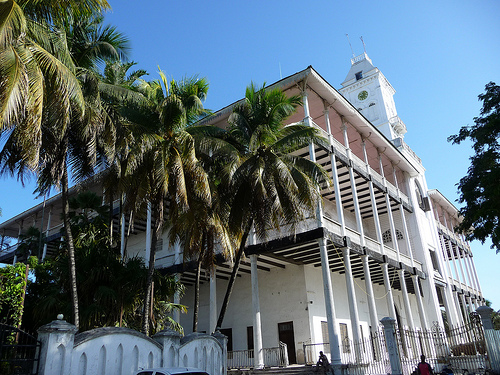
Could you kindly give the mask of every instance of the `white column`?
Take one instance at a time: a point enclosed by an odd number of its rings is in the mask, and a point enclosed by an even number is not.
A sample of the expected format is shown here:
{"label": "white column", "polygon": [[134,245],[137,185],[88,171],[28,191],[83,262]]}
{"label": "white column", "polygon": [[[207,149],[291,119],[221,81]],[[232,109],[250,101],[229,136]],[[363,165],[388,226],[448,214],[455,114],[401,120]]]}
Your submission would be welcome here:
{"label": "white column", "polygon": [[457,266],[456,265],[456,260],[455,251],[452,243],[450,242],[452,241],[448,241],[450,253],[451,253],[452,261],[453,268],[455,272],[456,280],[457,280],[460,285],[461,283],[461,281]]}
{"label": "white column", "polygon": [[52,212],[53,206],[50,206],[48,217],[45,234],[45,242],[43,248],[42,257],[42,261],[44,260],[47,254],[47,245],[48,247],[47,241],[47,237],[48,237],[51,224]]}
{"label": "white column", "polygon": [[470,275],[470,278],[472,282],[472,286],[475,290],[475,294],[477,294],[479,290],[477,283],[477,281],[474,274],[471,262],[471,253],[468,251],[466,251],[466,255],[465,259],[467,268]]}
{"label": "white column", "polygon": [[471,273],[469,269],[467,260],[468,256],[467,250],[464,249],[463,254],[463,262],[465,270],[469,284],[468,283],[468,288],[473,290],[474,288],[475,290],[474,281],[471,274]]}
{"label": "white column", "polygon": [[458,319],[458,325],[465,323],[463,312],[460,306],[460,300],[458,291],[454,291],[453,294],[454,301],[457,309]]}
{"label": "white column", "polygon": [[[368,296],[371,326],[373,332],[377,332],[379,324],[375,300],[369,266],[369,260],[368,256],[362,256],[363,267],[364,271],[366,288]],[[379,247],[380,253],[385,256],[385,250],[383,242],[382,233],[374,188],[371,178],[368,182],[372,209],[375,226],[375,230]],[[371,171],[369,167],[369,163],[366,148],[366,143],[364,139],[362,141],[362,149],[368,174],[371,176]],[[384,281],[387,295],[393,291],[390,288],[390,284],[385,284]],[[384,280],[386,279],[384,275]]]}
{"label": "white column", "polygon": [[481,288],[477,274],[477,273],[474,262],[472,256],[471,259],[470,259],[473,271],[474,277],[475,277],[478,288],[479,293],[481,293]]}
{"label": "white column", "polygon": [[[173,246],[174,246],[174,253],[175,255],[174,264],[179,264],[182,262],[180,261],[181,253],[180,245],[179,241],[176,241]],[[173,313],[173,320],[180,324],[180,310],[176,309]],[[174,303],[176,304],[180,304],[180,295],[177,291],[174,295]],[[176,281],[179,281],[181,275],[177,274],[175,275]]]}
{"label": "white column", "polygon": [[412,275],[413,282],[417,301],[417,306],[418,308],[421,325],[422,328],[427,329],[429,328],[422,299],[420,286],[418,282],[418,275]]}
{"label": "white column", "polygon": [[330,271],[327,250],[326,242],[324,238],[319,238],[318,242],[320,249],[322,274],[323,280],[325,303],[330,347],[331,357],[331,361],[335,375],[340,375],[340,370],[341,362],[339,340],[339,330],[335,312],[333,296],[333,292]]}
{"label": "white column", "polygon": [[460,249],[457,244],[456,246],[457,254],[458,254],[458,258],[457,262],[458,262],[462,278],[464,287],[464,289],[466,289],[468,285],[464,270],[462,265],[461,258],[461,253]]}
{"label": "white column", "polygon": [[400,280],[400,284],[402,289],[403,300],[404,302],[406,312],[407,322],[411,330],[412,329],[414,328],[413,316],[412,315],[410,303],[406,283],[404,271],[403,269],[399,269],[398,272]]}
{"label": "white column", "polygon": [[467,310],[467,305],[465,299],[465,297],[463,293],[458,293],[458,296],[462,304],[463,312],[464,316],[464,320],[465,322],[469,322],[469,318]]}
{"label": "white column", "polygon": [[125,214],[126,213],[122,212],[121,219],[121,223],[120,246],[120,250],[121,258],[123,259],[125,255],[125,229],[126,225]]}
{"label": "white column", "polygon": [[448,306],[447,310],[448,316],[451,320],[451,324],[455,326],[459,325],[460,320],[459,313],[459,307],[457,304],[456,300],[453,295],[454,294],[452,286],[450,279],[453,280],[453,275],[451,271],[450,262],[447,255],[447,250],[445,245],[444,240],[442,235],[440,235],[440,240],[442,245],[443,251],[446,255],[447,259],[446,260],[449,275],[446,280],[446,288],[444,292],[448,300]]}
{"label": "white column", "polygon": [[[350,182],[353,198],[357,228],[360,235],[360,245],[364,247],[366,245],[365,241],[363,224],[359,206],[359,202],[358,198],[354,172],[352,165],[350,165],[347,167],[349,174]],[[349,160],[352,161],[351,151],[349,145],[347,130],[347,126],[342,117],[342,127],[344,139],[344,144],[346,148],[346,152]]]}
{"label": "white column", "polygon": [[390,317],[394,319],[396,319],[396,315],[393,296],[390,281],[388,270],[388,263],[381,263],[380,265],[382,269],[386,294],[386,299],[388,307],[388,312]]}
{"label": "white column", "polygon": [[145,262],[146,266],[149,262],[151,253],[152,229],[151,231],[152,220],[152,211],[151,204],[149,201],[147,205],[147,209],[146,238],[146,247]]}
{"label": "white column", "polygon": [[210,304],[209,319],[210,323],[209,332],[212,333],[215,331],[217,320],[217,309],[216,286],[216,267],[215,264],[213,268],[210,273]]}
{"label": "white column", "polygon": [[355,289],[350,258],[350,249],[347,247],[342,248],[345,267],[345,275],[349,307],[351,323],[352,328],[354,345],[356,352],[356,356],[357,360],[361,360],[359,349],[359,345],[361,338],[359,319]]}
{"label": "white column", "polygon": [[[384,282],[386,292],[388,309],[389,316],[394,319],[396,319],[396,315],[393,296],[390,281],[388,270],[388,263],[382,263],[381,266],[383,274]],[[386,180],[384,172],[382,158],[380,153],[378,153],[379,165],[384,187],[386,187]],[[388,209],[390,213],[390,204]],[[385,254],[385,250],[384,252],[383,254]]]}
{"label": "white column", "polygon": [[[344,216],[342,204],[342,200],[339,181],[336,161],[336,157],[334,152],[330,152],[330,160],[332,168],[332,177],[335,196],[337,212],[339,222],[341,226],[341,236],[346,236],[346,229]],[[330,145],[332,148],[334,147],[333,136],[331,132],[331,127],[329,117],[329,112],[327,107],[324,112],[327,130]]]}
{"label": "white column", "polygon": [[251,256],[250,254],[251,268],[252,301],[253,323],[254,356],[254,367],[257,369],[261,369],[264,367],[264,363],[262,343],[261,320],[261,316],[259,298],[259,294],[257,268],[257,255],[253,254]]}
{"label": "white column", "polygon": [[370,318],[371,328],[372,332],[378,332],[379,320],[378,322],[376,304],[373,288],[370,271],[369,264],[369,255],[362,255],[361,257],[362,261],[365,279],[365,285],[366,291],[368,295],[368,302]]}
{"label": "white column", "polygon": [[[405,308],[407,323],[412,330],[414,327],[412,314],[409,299],[406,285],[406,281],[404,277],[404,270],[398,270],[398,274],[402,291],[403,299]],[[398,264],[401,262],[399,248],[397,240],[397,234],[391,207],[389,195],[386,191],[384,192],[388,214],[393,246],[396,251]]]}
{"label": "white column", "polygon": [[479,306],[477,303],[477,302],[476,298],[473,298],[471,299],[474,309],[475,312]]}
{"label": "white column", "polygon": [[[302,93],[303,104],[304,110],[304,124],[311,127],[312,125],[310,116],[309,112],[308,97],[307,92],[304,86]],[[319,227],[323,226],[322,225],[323,219],[323,215],[322,202],[318,202],[316,210],[316,217]],[[309,145],[309,155],[311,161],[316,162],[315,151],[314,143]]]}
{"label": "white column", "polygon": [[[22,219],[19,225],[19,228],[17,242],[18,240],[17,246],[19,245],[20,241],[20,237],[22,233],[23,224],[23,220]],[[14,253],[13,264],[14,266],[17,262],[17,248]]]}

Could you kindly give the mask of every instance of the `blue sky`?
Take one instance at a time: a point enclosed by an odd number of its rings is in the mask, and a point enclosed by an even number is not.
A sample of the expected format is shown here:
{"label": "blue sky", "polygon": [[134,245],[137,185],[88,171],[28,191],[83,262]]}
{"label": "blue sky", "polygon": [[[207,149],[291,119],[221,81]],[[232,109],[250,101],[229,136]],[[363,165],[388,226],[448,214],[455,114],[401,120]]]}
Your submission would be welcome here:
{"label": "blue sky", "polygon": [[[177,78],[197,74],[208,78],[210,86],[206,107],[216,110],[241,98],[246,87],[252,80],[258,84],[271,83],[311,65],[338,90],[349,69],[351,52],[345,33],[349,36],[355,55],[363,53],[363,46],[359,38],[363,37],[368,55],[397,91],[394,97],[399,115],[409,130],[404,139],[423,160],[429,188],[437,188],[453,202],[458,198],[455,183],[467,172],[470,145],[451,146],[445,139],[457,132],[461,126],[472,124],[481,107],[476,97],[490,80],[500,84],[499,60],[500,6],[499,1],[372,1],[297,1],[293,0],[209,1],[187,0],[183,1],[145,0],[140,2],[108,0],[113,8],[105,19],[131,38],[131,60],[138,62],[137,68],[147,69],[150,78],[157,78],[158,65],[170,77]],[[485,297],[493,302],[493,308],[500,309],[500,293],[498,271],[500,257],[486,244],[473,243],[474,258]],[[34,205],[32,184],[23,189],[14,179],[0,179],[0,206],[3,211],[2,222]]]}

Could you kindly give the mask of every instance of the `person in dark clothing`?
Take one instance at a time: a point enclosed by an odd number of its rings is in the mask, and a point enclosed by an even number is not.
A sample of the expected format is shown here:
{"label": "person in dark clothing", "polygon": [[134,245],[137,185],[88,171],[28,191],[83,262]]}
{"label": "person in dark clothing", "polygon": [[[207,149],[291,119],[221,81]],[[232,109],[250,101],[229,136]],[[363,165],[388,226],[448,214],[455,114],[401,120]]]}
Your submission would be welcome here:
{"label": "person in dark clothing", "polygon": [[429,363],[425,362],[425,355],[422,354],[421,357],[421,362],[418,364],[417,369],[417,375],[434,375],[432,368]]}

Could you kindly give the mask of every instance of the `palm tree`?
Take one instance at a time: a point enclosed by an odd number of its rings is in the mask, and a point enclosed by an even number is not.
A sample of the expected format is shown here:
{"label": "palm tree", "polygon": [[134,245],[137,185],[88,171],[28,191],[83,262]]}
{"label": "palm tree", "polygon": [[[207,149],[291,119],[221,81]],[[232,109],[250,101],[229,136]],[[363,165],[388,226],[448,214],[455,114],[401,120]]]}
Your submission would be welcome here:
{"label": "palm tree", "polygon": [[[44,107],[49,105],[54,117],[67,111],[70,100],[79,112],[83,112],[83,99],[79,84],[74,73],[73,65],[68,51],[64,34],[59,32],[54,32],[54,26],[69,18],[78,19],[99,13],[110,8],[106,0],[89,0],[79,1],[71,0],[53,1],[10,0],[0,2],[0,132],[17,132],[16,152],[23,158],[23,163],[17,165],[18,172],[26,172],[38,167],[38,147],[41,141],[42,114]],[[45,101],[52,96],[58,97],[58,101]],[[25,173],[17,173],[21,179]],[[51,51],[58,51],[57,56]]]}
{"label": "palm tree", "polygon": [[[0,33],[1,53],[8,57],[0,60],[0,73],[8,72],[0,82],[0,98],[2,103],[8,103],[0,107],[0,131],[9,135],[0,155],[1,172],[17,173],[20,178],[30,171],[38,174],[38,191],[44,193],[54,185],[62,188],[63,220],[69,261],[74,323],[79,327],[79,313],[73,238],[68,219],[68,168],[71,168],[73,178],[78,181],[92,174],[96,160],[96,144],[103,120],[96,82],[90,73],[95,65],[91,62],[98,60],[100,55],[108,58],[114,46],[116,57],[123,46],[123,38],[112,38],[114,30],[107,34],[108,41],[117,42],[115,46],[111,43],[105,48],[89,48],[84,51],[80,47],[86,43],[78,43],[76,38],[86,35],[90,38],[100,36],[92,29],[85,34],[81,27],[68,28],[82,13],[93,19],[98,12],[108,6],[107,2],[88,0],[74,6],[78,13],[62,15],[58,10],[51,16],[48,12],[54,4],[47,2],[30,7],[27,1],[23,4],[37,22],[26,18],[18,5],[11,1],[0,3]],[[73,9],[70,1],[64,1],[60,4],[63,9]],[[70,36],[74,50],[69,50],[66,35]],[[79,67],[75,65],[76,58],[88,65]],[[67,33],[55,32],[58,26],[65,27]],[[85,51],[90,55],[88,59],[83,58]],[[93,23],[82,24],[91,27]]]}
{"label": "palm tree", "polygon": [[183,251],[184,259],[196,259],[197,264],[193,310],[193,332],[197,332],[198,322],[200,277],[202,268],[214,272],[216,267],[217,257],[220,256],[227,260],[232,258],[233,243],[235,241],[228,229],[227,224],[227,211],[219,198],[220,194],[217,190],[220,185],[215,184],[213,179],[209,177],[210,189],[210,201],[196,201],[196,194],[188,193],[189,203],[189,209],[180,213],[174,213],[175,217],[169,228],[169,233],[172,239],[179,238]]}
{"label": "palm tree", "polygon": [[[111,61],[107,60],[104,72],[99,81],[99,92],[106,114],[106,131],[108,135],[104,137],[102,148],[107,150],[105,160],[106,168],[102,179],[104,188],[110,200],[116,193],[120,194],[120,208],[119,217],[123,219],[124,207],[123,195],[129,186],[123,185],[128,164],[135,156],[131,151],[140,135],[141,129],[127,119],[124,113],[125,103],[128,99],[144,100],[141,94],[136,91],[136,84],[147,72],[141,69],[128,72],[137,63],[131,62]],[[112,207],[110,204],[110,233],[113,233],[113,222]],[[133,210],[131,210],[131,216],[129,220],[129,231],[132,224]],[[126,237],[123,246],[124,252],[126,249]]]}
{"label": "palm tree", "polygon": [[292,153],[312,143],[326,144],[326,140],[319,136],[316,130],[303,124],[297,124],[284,126],[284,121],[292,114],[301,103],[300,97],[294,96],[288,97],[279,89],[266,90],[265,85],[258,89],[253,83],[247,87],[244,102],[236,105],[229,119],[227,146],[223,152],[229,152],[230,157],[223,180],[226,185],[226,198],[230,203],[231,209],[229,217],[229,223],[233,232],[241,234],[241,238],[232,273],[217,322],[217,328],[221,327],[249,234],[253,229],[260,240],[265,240],[269,229],[279,229],[286,225],[290,232],[294,232],[299,220],[309,214],[313,213],[320,201],[319,184],[329,184],[329,178],[325,170],[317,164]]}
{"label": "palm tree", "polygon": [[195,155],[194,141],[185,128],[207,112],[201,103],[205,99],[208,88],[207,80],[194,77],[186,78],[178,82],[174,80],[169,81],[160,69],[160,80],[148,81],[141,81],[137,88],[145,100],[141,102],[130,102],[126,109],[128,119],[143,129],[142,141],[137,144],[136,159],[129,167],[130,189],[126,199],[134,199],[137,204],[149,203],[152,211],[153,232],[149,257],[149,271],[144,293],[144,303],[142,329],[144,333],[149,334],[149,314],[152,298],[152,279],[154,271],[156,245],[161,236],[165,222],[165,201],[168,205],[167,222],[172,223],[174,218],[184,214],[188,211],[191,202],[205,202],[200,204],[210,207],[210,193],[207,176],[201,167]]}

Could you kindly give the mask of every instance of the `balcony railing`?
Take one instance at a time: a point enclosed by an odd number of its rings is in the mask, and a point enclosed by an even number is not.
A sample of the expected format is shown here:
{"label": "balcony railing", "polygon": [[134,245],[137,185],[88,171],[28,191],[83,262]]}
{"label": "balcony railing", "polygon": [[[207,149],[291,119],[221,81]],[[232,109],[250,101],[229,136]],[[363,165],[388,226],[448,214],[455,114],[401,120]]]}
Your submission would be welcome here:
{"label": "balcony railing", "polygon": [[[279,347],[263,348],[264,367],[287,367],[289,364],[287,346],[285,343],[280,342]],[[253,368],[255,364],[254,351],[252,348],[247,350],[242,350],[228,351],[227,365],[229,369],[244,369]]]}
{"label": "balcony railing", "polygon": [[[351,153],[351,159],[353,163],[354,168],[362,173],[367,173],[368,170],[371,175],[373,180],[377,182],[381,185],[383,185],[383,179],[381,175],[377,172],[370,166],[365,163],[362,159],[355,155]],[[404,204],[411,207],[410,201],[408,197],[394,186],[390,183],[387,183],[387,188],[390,193],[395,197],[400,197]],[[348,159],[346,147],[340,142],[332,136],[330,139],[335,150],[337,150],[346,160]],[[314,121],[310,120],[311,124],[320,131],[322,136],[328,138],[327,132],[318,125]],[[399,139],[414,155],[420,162],[420,160],[399,137],[394,142]]]}

